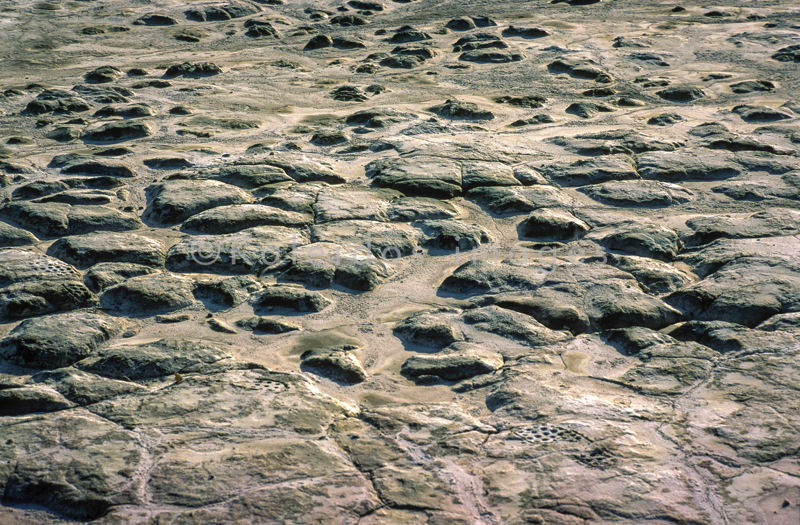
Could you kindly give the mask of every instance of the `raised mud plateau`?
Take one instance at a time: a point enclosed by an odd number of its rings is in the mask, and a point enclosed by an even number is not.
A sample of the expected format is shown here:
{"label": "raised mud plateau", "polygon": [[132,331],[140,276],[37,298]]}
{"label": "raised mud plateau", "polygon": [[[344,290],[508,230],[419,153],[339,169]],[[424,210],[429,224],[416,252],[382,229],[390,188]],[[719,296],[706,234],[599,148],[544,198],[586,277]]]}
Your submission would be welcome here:
{"label": "raised mud plateau", "polygon": [[798,525],[800,515],[800,6],[785,0],[707,4],[623,0],[424,0],[44,1],[0,3],[0,524],[10,525],[88,522],[105,525],[261,524],[596,525]]}

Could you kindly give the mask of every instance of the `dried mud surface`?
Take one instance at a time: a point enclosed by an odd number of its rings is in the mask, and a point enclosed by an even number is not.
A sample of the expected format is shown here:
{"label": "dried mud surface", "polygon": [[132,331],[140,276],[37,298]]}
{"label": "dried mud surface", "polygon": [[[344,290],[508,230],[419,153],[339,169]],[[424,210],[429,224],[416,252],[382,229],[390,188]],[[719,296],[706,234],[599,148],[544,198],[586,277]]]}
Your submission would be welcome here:
{"label": "dried mud surface", "polygon": [[229,2],[5,1],[0,9],[0,522],[12,525],[87,522],[102,524],[637,524],[800,524],[800,44],[800,8],[786,1],[673,4],[623,0],[530,2],[237,0]]}

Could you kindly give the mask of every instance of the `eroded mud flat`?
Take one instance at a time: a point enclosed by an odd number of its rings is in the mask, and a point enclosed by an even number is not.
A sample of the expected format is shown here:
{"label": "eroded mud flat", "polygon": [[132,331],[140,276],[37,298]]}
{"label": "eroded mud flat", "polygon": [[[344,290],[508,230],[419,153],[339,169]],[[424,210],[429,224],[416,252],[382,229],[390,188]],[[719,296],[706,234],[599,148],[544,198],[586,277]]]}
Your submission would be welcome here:
{"label": "eroded mud flat", "polygon": [[800,97],[800,8],[787,0],[713,4],[630,1],[319,1],[268,0],[220,2],[8,1],[0,7],[0,522],[7,524],[87,522],[102,524],[648,524],[800,524]]}

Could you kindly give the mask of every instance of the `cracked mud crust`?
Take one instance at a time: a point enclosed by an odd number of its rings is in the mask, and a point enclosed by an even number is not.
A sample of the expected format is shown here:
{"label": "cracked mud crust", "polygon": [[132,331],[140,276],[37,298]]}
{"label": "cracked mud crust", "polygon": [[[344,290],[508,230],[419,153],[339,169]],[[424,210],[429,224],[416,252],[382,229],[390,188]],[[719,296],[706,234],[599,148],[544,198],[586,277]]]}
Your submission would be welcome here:
{"label": "cracked mud crust", "polygon": [[431,1],[252,0],[176,2],[8,2],[0,8],[0,523],[12,525],[88,522],[103,525],[215,523],[235,524],[620,525],[798,525],[800,519],[800,8],[788,1],[669,4],[637,0]]}

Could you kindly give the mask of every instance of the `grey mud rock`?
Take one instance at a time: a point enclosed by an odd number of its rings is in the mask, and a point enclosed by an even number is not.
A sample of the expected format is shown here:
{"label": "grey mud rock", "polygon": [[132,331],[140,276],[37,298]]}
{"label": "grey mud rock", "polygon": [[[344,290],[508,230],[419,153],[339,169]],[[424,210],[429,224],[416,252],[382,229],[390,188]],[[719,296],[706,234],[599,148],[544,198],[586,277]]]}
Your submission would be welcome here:
{"label": "grey mud rock", "polygon": [[139,264],[119,262],[102,262],[93,265],[85,272],[83,281],[88,288],[94,292],[97,293],[109,287],[121,283],[130,278],[157,273],[161,270],[148,266],[144,266]]}
{"label": "grey mud rock", "polygon": [[440,316],[431,315],[427,312],[421,312],[405,319],[394,328],[395,333],[404,339],[411,343],[417,344],[428,347],[439,348],[444,348],[457,341],[461,340],[461,337],[453,326]]}
{"label": "grey mud rock", "polygon": [[249,273],[280,264],[290,253],[295,246],[301,246],[309,242],[308,235],[305,231],[281,226],[262,226],[245,229],[232,234],[218,235],[188,235],[168,250],[166,258],[166,267],[175,272],[199,271],[203,273]]}
{"label": "grey mud rock", "polygon": [[84,205],[77,205],[73,206],[63,203],[51,202],[45,203],[23,202],[13,202],[0,208],[0,216],[5,218],[45,236],[79,235],[99,231],[117,232],[141,229],[143,225],[138,217],[106,206]]}
{"label": "grey mud rock", "polygon": [[[144,462],[145,452],[132,435],[122,430],[116,425],[94,415],[72,411],[61,411],[17,422],[10,419],[2,421],[4,440],[2,447],[3,457],[13,458],[16,466],[13,476],[4,477],[3,486],[7,501],[21,503],[34,501],[40,505],[76,519],[87,520],[97,519],[114,505],[138,504],[141,500],[136,491],[142,486],[140,482],[131,483],[131,472]],[[54,436],[60,436],[59,441],[73,447],[65,449],[53,442]],[[65,450],[72,450],[68,456],[60,454]]]}
{"label": "grey mud rock", "polygon": [[[472,296],[503,293],[518,294],[537,289],[537,301],[540,305],[530,311],[536,320],[547,326],[567,327],[578,332],[621,327],[636,318],[636,325],[651,328],[663,328],[679,320],[682,313],[660,300],[645,294],[631,275],[611,267],[596,263],[573,265],[523,268],[505,263],[497,265],[480,261],[465,263],[442,282],[439,291]],[[536,311],[543,312],[541,320]]]}
{"label": "grey mud rock", "polygon": [[554,74],[560,74],[565,73],[575,78],[593,80],[599,83],[609,83],[613,82],[613,77],[598,64],[591,60],[559,59],[547,65],[548,71]]}
{"label": "grey mud rock", "polygon": [[0,416],[18,416],[26,414],[52,412],[68,409],[75,406],[59,393],[49,388],[21,387],[19,388],[13,388],[0,391]]}
{"label": "grey mud rock", "polygon": [[420,355],[411,357],[404,363],[401,370],[403,374],[420,381],[433,377],[449,381],[458,381],[479,375],[495,372],[503,366],[503,357],[498,353],[484,349],[479,346],[462,343],[456,343],[435,354]]}
{"label": "grey mud rock", "polygon": [[555,184],[563,186],[582,186],[590,184],[597,184],[610,181],[629,180],[640,179],[634,160],[626,155],[605,155],[599,157],[568,162],[559,162],[547,165],[541,167],[543,174]]}
{"label": "grey mud rock", "polygon": [[351,352],[357,348],[351,345],[343,345],[345,346],[320,348],[306,351],[300,356],[301,362],[301,368],[343,383],[350,384],[361,383],[367,379],[367,375],[359,361]]}
{"label": "grey mud rock", "polygon": [[324,309],[331,304],[331,301],[319,292],[309,291],[299,286],[281,285],[268,286],[263,292],[253,297],[253,305],[258,308],[263,309],[285,309],[297,312],[318,312]]}
{"label": "grey mud rock", "polygon": [[36,244],[38,240],[32,233],[4,222],[0,222],[0,247],[4,248],[20,246],[26,246]]}
{"label": "grey mud rock", "polygon": [[421,229],[425,237],[422,245],[447,250],[451,250],[457,247],[462,250],[468,250],[490,242],[492,238],[486,229],[457,220],[428,220],[415,222],[414,226]]}
{"label": "grey mud rock", "polygon": [[[390,273],[385,262],[380,259],[385,254],[373,255],[365,246],[344,246],[328,242],[314,242],[297,250],[294,254],[296,261],[292,262],[279,274],[282,280],[299,283],[316,288],[327,288],[335,283],[347,289],[357,291],[371,291],[378,287]],[[385,260],[399,257],[394,249],[386,247]]]}
{"label": "grey mud rock", "polygon": [[423,233],[412,225],[399,223],[393,224],[377,221],[353,220],[351,221],[338,221],[326,223],[313,227],[311,233],[312,241],[338,244],[342,246],[342,255],[349,254],[352,258],[368,257],[370,253],[375,258],[387,259],[396,257],[398,251],[401,256],[412,255],[423,239]]}
{"label": "grey mud rock", "polygon": [[267,226],[301,227],[310,223],[307,217],[299,213],[291,211],[286,211],[269,206],[258,204],[240,204],[228,206],[222,206],[203,211],[191,216],[182,226],[183,230],[194,231],[207,234],[228,234],[251,228]]}
{"label": "grey mud rock", "polygon": [[643,179],[665,182],[678,182],[686,180],[713,180],[726,179],[740,175],[743,171],[742,167],[729,154],[713,152],[706,150],[689,150],[685,149],[678,152],[669,152],[663,151],[643,153],[636,158],[639,173]]}
{"label": "grey mud rock", "polygon": [[657,92],[657,95],[666,100],[674,102],[690,102],[705,97],[705,95],[702,90],[696,87],[687,85],[670,86],[667,89]]}
{"label": "grey mud rock", "polygon": [[526,187],[481,187],[472,189],[467,193],[466,198],[474,201],[494,214],[501,215],[526,213],[540,208],[561,207],[571,207],[574,201],[572,197],[556,187],[547,185],[535,185]]}
{"label": "grey mud rock", "polygon": [[123,282],[105,289],[100,298],[100,303],[103,308],[111,311],[124,313],[134,316],[148,316],[180,309],[191,305],[194,301],[194,282],[189,279],[167,273],[134,277]]}
{"label": "grey mud rock", "polygon": [[73,267],[57,259],[29,251],[12,249],[0,251],[0,319],[19,319],[63,311],[68,311],[95,305],[97,299],[83,283],[79,272]]}
{"label": "grey mud rock", "polygon": [[316,202],[313,207],[317,224],[334,221],[359,219],[364,220],[373,220],[388,221],[387,215],[393,201],[403,197],[402,193],[394,190],[352,186],[336,186],[322,189],[317,195]]}
{"label": "grey mud rock", "polygon": [[196,280],[196,286],[194,292],[195,298],[202,301],[208,306],[219,305],[223,307],[231,307],[236,306],[244,302],[254,293],[262,289],[261,284],[251,276],[233,276],[220,279],[200,279]]}
{"label": "grey mud rock", "polygon": [[236,326],[242,329],[257,332],[261,332],[269,334],[278,334],[300,330],[300,327],[279,321],[266,317],[261,317],[255,316],[242,319],[236,322]]}
{"label": "grey mud rock", "polygon": [[684,204],[693,200],[694,196],[693,192],[675,184],[652,181],[636,181],[607,182],[600,184],[581,187],[581,191],[593,199],[602,203],[617,206],[646,207],[658,207]]}
{"label": "grey mud rock", "polygon": [[161,183],[148,189],[150,197],[149,214],[151,219],[161,224],[167,224],[181,222],[193,215],[215,207],[236,204],[243,204],[252,201],[252,197],[242,190],[234,186],[213,180],[201,180],[199,181],[170,181]]}
{"label": "grey mud rock", "polygon": [[163,245],[158,241],[136,234],[110,233],[95,233],[85,235],[64,237],[52,244],[48,251],[50,255],[78,268],[87,268],[97,264],[109,262],[132,263],[148,266],[163,266],[165,259],[165,250]]}
{"label": "grey mud rock", "polygon": [[516,186],[521,184],[515,177],[512,168],[506,165],[499,163],[473,163],[462,166],[462,186],[465,191],[475,187],[486,186]]}
{"label": "grey mud rock", "polygon": [[[495,117],[490,111],[480,109],[475,103],[467,102],[463,102],[456,99],[447,99],[444,103],[431,107],[429,110],[445,118],[454,118],[480,120],[490,120]],[[478,61],[479,56],[475,56],[473,61]]]}
{"label": "grey mud rock", "polygon": [[101,314],[95,314],[84,312],[72,312],[24,320],[7,337],[0,341],[3,357],[15,363],[25,366],[50,369],[68,366],[86,357],[107,341],[120,334],[126,323],[123,319]]}
{"label": "grey mud rock", "polygon": [[228,166],[217,169],[202,170],[198,172],[180,173],[169,176],[166,180],[179,180],[183,179],[194,180],[216,180],[245,189],[254,189],[265,185],[283,182],[290,182],[294,180],[286,174],[284,170],[278,167],[266,165],[243,165],[239,166]]}
{"label": "grey mud rock", "polygon": [[229,357],[223,350],[211,344],[183,340],[163,339],[156,342],[138,345],[118,346],[103,350],[75,364],[78,369],[114,379],[123,379],[127,381],[149,379],[172,375],[206,364],[212,364]]}
{"label": "grey mud rock", "polygon": [[201,77],[217,75],[222,73],[222,69],[218,66],[212,63],[192,63],[186,62],[182,64],[170,66],[165,72],[165,76],[170,77],[182,76],[185,77]]}
{"label": "grey mud rock", "polygon": [[563,240],[571,240],[578,239],[590,230],[590,226],[567,211],[557,209],[546,208],[532,211],[520,225],[520,235],[529,238]]}
{"label": "grey mud rock", "polygon": [[[642,221],[643,222],[621,224],[616,227],[612,233],[605,234],[598,242],[610,250],[620,251],[629,254],[664,261],[672,261],[683,246],[676,232],[662,226]],[[595,233],[600,236],[606,232],[599,230]]]}
{"label": "grey mud rock", "polygon": [[365,169],[367,176],[371,178],[376,186],[394,189],[406,195],[447,199],[460,195],[462,191],[462,177],[461,168],[454,162],[437,158],[421,157],[416,157],[411,159],[381,159],[368,164]]}
{"label": "grey mud rock", "polygon": [[132,140],[151,136],[153,132],[151,127],[146,122],[124,121],[114,122],[105,124],[96,129],[85,132],[82,138],[97,142],[112,142]]}

